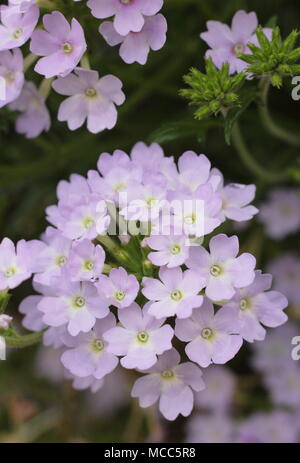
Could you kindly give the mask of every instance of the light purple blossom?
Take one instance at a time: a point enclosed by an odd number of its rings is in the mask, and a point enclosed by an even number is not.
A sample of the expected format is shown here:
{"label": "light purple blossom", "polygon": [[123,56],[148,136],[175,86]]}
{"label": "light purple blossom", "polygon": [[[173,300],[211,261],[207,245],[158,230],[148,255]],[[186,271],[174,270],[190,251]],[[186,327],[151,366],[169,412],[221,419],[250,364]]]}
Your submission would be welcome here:
{"label": "light purple blossom", "polygon": [[106,129],[112,129],[115,125],[117,121],[117,114],[116,105],[121,105],[125,100],[125,96],[122,90],[122,82],[116,77],[112,75],[107,75],[99,79],[99,75],[97,71],[80,68],[75,68],[74,74],[70,74],[66,77],[60,78],[53,82],[52,86],[56,92],[70,97],[62,102],[59,108],[58,115],[58,120],[67,122],[70,130],[75,130],[82,126],[87,118],[87,127],[90,132],[94,133],[98,133]]}
{"label": "light purple blossom", "polygon": [[147,238],[146,242],[149,247],[156,251],[148,253],[148,258],[154,265],[159,266],[163,266],[165,265],[169,268],[173,268],[184,264],[189,256],[190,245],[189,241],[187,237],[183,235],[178,235],[171,234],[167,236],[162,235],[158,236],[153,235]]}
{"label": "light purple blossom", "polygon": [[54,11],[54,13],[43,15],[43,24],[46,30],[37,30],[33,32],[30,45],[30,51],[36,55],[44,57],[37,62],[34,68],[36,72],[43,75],[47,78],[59,75],[64,76],[68,75],[77,65],[85,52],[87,47],[82,27],[75,18],[72,19],[71,26],[60,11]]}
{"label": "light purple blossom", "polygon": [[211,239],[209,245],[210,253],[202,246],[196,247],[192,247],[190,251],[190,256],[186,263],[188,267],[196,270],[199,277],[205,279],[206,285],[205,294],[214,301],[219,301],[232,298],[237,288],[242,288],[252,283],[255,277],[254,269],[256,262],[255,258],[249,253],[244,253],[237,257],[239,250],[239,242],[237,236],[228,237],[224,234],[219,234]]}
{"label": "light purple blossom", "polygon": [[62,235],[60,231],[52,227],[48,227],[42,237],[44,246],[39,255],[40,271],[34,275],[34,282],[50,286],[53,279],[61,276],[64,269],[68,261],[72,241]]}
{"label": "light purple blossom", "polygon": [[109,276],[104,275],[100,275],[96,286],[99,292],[102,296],[106,298],[108,304],[120,308],[124,308],[130,306],[137,296],[139,289],[139,285],[138,281],[134,275],[129,275],[124,268],[120,267],[118,268],[112,268],[110,271]]}
{"label": "light purple blossom", "polygon": [[108,18],[114,16],[113,24],[116,32],[124,36],[131,32],[140,32],[145,22],[145,16],[151,16],[156,14],[163,6],[163,0],[89,0],[87,4],[90,9],[93,16],[102,19]]}
{"label": "light purple blossom", "polygon": [[255,273],[255,279],[249,286],[237,290],[234,296],[230,302],[224,306],[224,310],[226,309],[231,312],[236,312],[240,322],[239,332],[244,339],[249,342],[265,339],[266,334],[266,330],[261,324],[272,328],[280,326],[287,321],[288,317],[283,311],[288,306],[288,301],[284,295],[277,291],[269,291],[272,283],[272,276],[268,274],[263,274],[259,269]]}
{"label": "light purple blossom", "polygon": [[28,138],[34,138],[41,134],[44,131],[48,131],[51,125],[51,121],[49,113],[45,103],[45,99],[40,95],[33,82],[25,82],[23,89],[19,97],[9,105],[10,109],[20,111],[23,113],[16,118],[16,132],[24,135]]}
{"label": "light purple blossom", "polygon": [[[234,424],[230,416],[219,414],[215,414],[211,415],[195,415],[188,421],[188,425],[186,442],[191,443],[202,443],[206,444],[223,443],[233,443],[234,429],[235,429]],[[202,393],[206,393],[205,389]],[[201,396],[201,392],[197,395]]]}
{"label": "light purple blossom", "polygon": [[296,305],[296,306],[300,305],[300,257],[296,254],[286,253],[275,259],[270,262],[267,268],[269,272],[273,275],[274,283],[274,288],[279,291],[283,293],[288,299],[290,303]]}
{"label": "light purple blossom", "polygon": [[20,49],[15,49],[11,51],[8,50],[0,52],[0,77],[3,77],[5,81],[4,86],[5,96],[4,100],[0,99],[0,108],[7,104],[15,100],[20,94],[24,83],[23,62],[23,58],[22,53]]}
{"label": "light purple blossom", "polygon": [[99,379],[97,379],[93,376],[92,375],[87,377],[82,378],[80,377],[75,377],[70,374],[67,375],[67,379],[68,378],[73,380],[72,385],[75,390],[79,390],[80,391],[88,389],[93,393],[97,392],[102,388],[104,384],[104,380],[103,378]]}
{"label": "light purple blossom", "polygon": [[34,295],[24,298],[19,307],[19,312],[25,315],[22,320],[22,324],[27,330],[34,331],[39,331],[46,328],[46,324],[42,321],[43,314],[39,311],[37,307],[43,296],[39,295]]}
{"label": "light purple blossom", "polygon": [[269,392],[273,403],[279,405],[281,405],[299,409],[300,401],[300,370],[298,367],[297,362],[294,362],[295,366],[286,370],[282,372],[276,372],[268,374],[263,377],[263,381]]}
{"label": "light purple blossom", "polygon": [[[224,62],[228,62],[230,66],[230,73],[239,72],[243,71],[247,68],[248,64],[237,57],[242,53],[251,54],[251,52],[247,45],[249,42],[258,45],[255,31],[258,25],[257,17],[255,12],[248,13],[243,10],[239,10],[235,14],[232,20],[231,28],[227,25],[217,21],[207,21],[207,31],[199,35],[208,45],[211,49],[206,52],[206,57],[211,57],[215,65],[220,69]],[[264,32],[270,40],[272,36],[272,29],[268,28],[263,28]]]}
{"label": "light purple blossom", "polygon": [[94,280],[99,277],[102,271],[105,259],[105,253],[102,246],[98,245],[94,246],[92,242],[88,240],[82,240],[73,246],[68,263],[67,270],[70,277],[72,281]]}
{"label": "light purple blossom", "polygon": [[115,316],[111,313],[99,321],[97,321],[92,330],[86,334],[80,334],[76,337],[69,336],[65,336],[64,341],[69,348],[62,355],[61,360],[65,368],[67,368],[73,375],[85,378],[93,375],[97,379],[101,379],[106,375],[112,372],[118,366],[118,358],[107,351],[107,344],[104,340],[103,335],[114,327],[116,323]]}
{"label": "light purple blossom", "polygon": [[118,316],[121,326],[114,327],[104,333],[104,338],[108,343],[107,351],[117,355],[122,356],[121,363],[123,367],[131,369],[138,368],[136,369],[145,370],[153,366],[157,361],[157,356],[172,348],[172,340],[174,332],[170,325],[164,325],[165,318],[159,320],[149,315],[148,310],[149,306],[147,303],[143,310],[135,303],[123,310],[119,310]]}
{"label": "light purple blossom", "polygon": [[37,257],[40,250],[40,242],[36,240],[29,241],[21,240],[16,245],[8,238],[3,238],[0,244],[0,290],[12,289],[20,285],[24,281],[30,278],[33,272],[39,269],[39,263]]}
{"label": "light purple blossom", "polygon": [[204,279],[200,277],[197,271],[189,270],[184,271],[179,267],[169,269],[165,267],[161,267],[159,271],[159,276],[160,280],[153,278],[144,277],[142,282],[144,286],[142,290],[143,295],[152,302],[149,307],[149,314],[159,319],[162,317],[167,317],[176,315],[180,318],[184,318],[189,317],[192,313],[193,308],[202,306],[203,300],[203,296],[198,294],[204,288]]}
{"label": "light purple blossom", "polygon": [[239,323],[236,313],[222,308],[215,313],[213,305],[208,299],[205,299],[202,307],[193,310],[193,314],[190,318],[182,320],[176,319],[175,334],[180,340],[188,343],[185,349],[187,356],[193,361],[206,368],[212,363],[223,364],[232,359],[237,353],[241,347],[243,342],[242,338],[239,334]]}
{"label": "light purple blossom", "polygon": [[6,314],[0,314],[0,329],[4,329],[4,330],[8,329],[10,324],[13,319],[12,317]]}
{"label": "light purple blossom", "polygon": [[221,215],[223,222],[227,218],[233,220],[237,222],[241,222],[249,220],[253,218],[259,211],[257,208],[252,205],[248,205],[254,200],[256,189],[255,185],[250,185],[236,184],[232,183],[225,186],[223,186],[223,181],[218,190],[222,199],[222,206]]}
{"label": "light purple blossom", "polygon": [[135,382],[131,393],[132,397],[139,397],[139,403],[142,408],[149,407],[159,400],[159,409],[165,418],[172,421],[176,419],[179,414],[186,416],[190,415],[194,404],[193,390],[198,392],[204,389],[205,386],[202,379],[202,373],[199,367],[189,362],[179,364],[180,360],[180,356],[174,348],[162,354],[155,366],[150,369],[148,374],[140,378]]}
{"label": "light purple blossom", "polygon": [[293,189],[289,189],[277,189],[270,192],[268,200],[260,206],[260,212],[258,218],[263,224],[267,235],[274,239],[282,239],[287,236],[300,230],[300,196],[299,192]]}
{"label": "light purple blossom", "polygon": [[2,5],[0,12],[1,19],[0,30],[0,50],[6,50],[22,46],[31,36],[37,24],[39,16],[39,9],[36,5],[32,5],[23,12],[19,8],[14,5],[10,5],[6,6]]}
{"label": "light purple blossom", "polygon": [[128,203],[120,210],[120,214],[125,220],[130,221],[153,222],[159,217],[161,210],[164,204],[164,200],[166,195],[166,191],[159,183],[153,182],[141,186],[132,185],[128,187]]}
{"label": "light purple blossom", "polygon": [[142,28],[139,32],[129,32],[126,36],[117,33],[114,26],[111,21],[106,21],[101,24],[99,28],[99,32],[110,46],[120,45],[121,44],[119,53],[124,62],[128,64],[135,62],[137,62],[142,65],[146,64],[150,50],[150,49],[156,51],[162,48],[166,41],[167,23],[165,17],[161,14],[157,14],[157,15],[144,18],[144,24]]}
{"label": "light purple blossom", "polygon": [[81,332],[87,333],[92,329],[98,319],[104,318],[109,312],[105,299],[100,297],[95,287],[92,283],[85,282],[83,283],[71,282],[65,277],[56,287],[56,296],[46,296],[38,303],[38,309],[44,313],[43,319],[44,323],[53,327],[57,327],[67,325],[68,332],[73,336],[77,335]]}

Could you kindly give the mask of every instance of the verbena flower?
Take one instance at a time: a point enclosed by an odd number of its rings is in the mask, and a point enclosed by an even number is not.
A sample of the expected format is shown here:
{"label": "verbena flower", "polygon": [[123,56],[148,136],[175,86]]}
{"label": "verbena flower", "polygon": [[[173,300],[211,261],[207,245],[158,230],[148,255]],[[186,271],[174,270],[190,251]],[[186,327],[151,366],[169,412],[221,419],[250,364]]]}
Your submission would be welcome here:
{"label": "verbena flower", "polygon": [[28,138],[34,138],[44,131],[48,131],[50,128],[51,122],[48,110],[45,104],[45,100],[37,90],[33,82],[25,82],[25,83],[20,96],[9,105],[10,109],[22,112],[22,114],[17,117],[16,122],[16,132],[23,134]]}
{"label": "verbena flower", "polygon": [[284,253],[279,257],[269,262],[267,269],[273,276],[274,288],[279,291],[283,293],[288,299],[291,304],[296,306],[300,304],[300,257],[296,254],[288,253]]}
{"label": "verbena flower", "polygon": [[37,63],[34,68],[36,72],[43,75],[47,78],[59,75],[64,76],[68,75],[77,65],[86,50],[87,46],[85,40],[83,29],[77,20],[73,18],[70,26],[63,14],[58,11],[43,16],[43,24],[46,30],[37,30],[33,32],[31,39],[30,48],[31,52],[39,56],[44,56]]}
{"label": "verbena flower", "polygon": [[128,64],[135,62],[144,65],[147,61],[150,49],[156,51],[162,48],[166,42],[167,22],[163,15],[158,14],[154,16],[149,16],[144,18],[144,24],[142,28],[139,32],[130,32],[126,35],[122,35],[117,32],[112,22],[108,21],[103,22],[99,27],[99,31],[109,45],[112,46],[121,45],[120,48],[119,53],[122,59]]}
{"label": "verbena flower", "polygon": [[23,87],[24,82],[23,63],[23,58],[22,53],[20,49],[15,49],[11,51],[8,50],[0,52],[0,74],[5,80],[5,99],[3,100],[0,99],[0,108],[7,104],[15,100],[20,94]]}
{"label": "verbena flower", "polygon": [[58,120],[67,122],[70,130],[75,130],[82,126],[87,118],[87,127],[90,132],[94,133],[98,133],[106,129],[112,129],[115,125],[117,121],[117,114],[116,105],[120,105],[125,101],[125,97],[122,91],[122,82],[116,77],[112,75],[107,75],[99,79],[99,72],[80,68],[75,68],[74,74],[70,74],[66,77],[57,79],[52,85],[55,91],[60,94],[68,96],[60,105],[58,113]]}
{"label": "verbena flower", "polygon": [[136,368],[141,370],[145,370],[153,366],[157,361],[157,355],[160,355],[172,348],[172,340],[174,332],[170,325],[164,323],[166,319],[162,318],[159,320],[149,315],[149,304],[142,309],[135,303],[123,310],[119,310],[118,316],[121,326],[114,327],[104,333],[104,338],[108,343],[107,351],[122,357],[120,362],[123,367],[131,369]]}
{"label": "verbena flower", "polygon": [[206,299],[202,307],[194,309],[191,317],[187,319],[181,320],[177,319],[175,330],[175,334],[180,340],[188,343],[185,348],[188,358],[203,367],[208,367],[211,363],[220,364],[224,364],[234,357],[241,347],[243,342],[242,338],[239,334],[239,325],[238,318],[235,312],[227,310],[223,307],[214,313],[213,304]]}
{"label": "verbena flower", "polygon": [[1,21],[0,28],[0,50],[8,50],[22,46],[31,36],[37,24],[39,16],[39,7],[32,5],[24,11],[22,11],[14,5],[9,5],[7,6],[1,5],[0,16]]}
{"label": "verbena flower", "polygon": [[162,8],[163,0],[138,0],[90,0],[86,3],[90,9],[93,16],[102,19],[114,16],[113,24],[117,34],[126,35],[130,32],[139,32],[143,27],[145,20],[145,16],[150,16],[154,15]]}
{"label": "verbena flower", "polygon": [[[206,52],[206,57],[211,57],[215,65],[220,69],[225,62],[229,63],[231,73],[244,71],[247,67],[247,63],[239,58],[242,53],[246,54],[251,53],[248,46],[249,42],[254,43],[258,45],[255,33],[255,31],[258,26],[258,20],[255,12],[248,13],[243,10],[239,10],[234,14],[232,21],[231,28],[227,25],[217,21],[207,21],[207,32],[200,33],[200,37],[212,48]],[[263,30],[270,40],[272,36],[272,29],[266,28]]]}
{"label": "verbena flower", "polygon": [[195,365],[189,362],[180,364],[180,356],[176,350],[172,349],[162,355],[154,367],[150,370],[148,374],[138,379],[134,385],[131,393],[132,397],[139,397],[139,403],[142,408],[149,407],[159,400],[159,408],[164,417],[170,420],[175,420],[179,414],[186,416],[190,414],[193,407],[194,398],[193,395],[193,390],[198,392],[204,389],[201,370]]}

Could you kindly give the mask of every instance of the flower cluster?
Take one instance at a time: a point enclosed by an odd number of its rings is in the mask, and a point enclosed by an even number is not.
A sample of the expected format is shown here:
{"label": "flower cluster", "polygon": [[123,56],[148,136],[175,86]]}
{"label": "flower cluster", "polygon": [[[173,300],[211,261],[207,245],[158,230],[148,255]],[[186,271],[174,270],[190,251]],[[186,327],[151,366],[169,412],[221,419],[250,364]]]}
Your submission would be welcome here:
{"label": "flower cluster", "polygon": [[40,241],[18,243],[16,251],[10,240],[4,239],[0,246],[1,290],[12,288],[33,274],[33,286],[38,294],[30,296],[21,303],[20,312],[24,314],[24,326],[33,331],[44,330],[44,345],[63,349],[61,361],[76,387],[96,390],[102,387],[104,378],[120,365],[126,369],[135,370],[139,376],[134,383],[131,395],[138,398],[141,407],[147,407],[157,402],[164,417],[172,421],[180,414],[187,417],[193,409],[194,393],[204,389],[201,369],[213,364],[224,364],[235,356],[245,341],[251,342],[264,339],[266,332],[263,327],[277,327],[288,319],[283,311],[287,305],[287,299],[277,291],[270,291],[272,277],[255,270],[256,259],[247,252],[239,253],[239,239],[218,232],[218,227],[227,220],[241,221],[250,220],[258,211],[251,203],[255,194],[254,185],[225,184],[221,171],[212,168],[207,156],[190,151],[183,153],[176,164],[172,157],[166,157],[158,143],[148,146],[139,141],[128,155],[121,150],[100,155],[96,170],[89,171],[87,177],[73,174],[68,181],[60,181],[57,190],[58,203],[47,208],[47,218],[50,223]]}
{"label": "flower cluster", "polygon": [[[66,18],[59,10],[44,15],[39,23],[40,9],[49,7],[46,1],[40,0],[37,6],[33,0],[16,1],[8,0],[8,5],[2,5],[0,9],[0,82],[4,89],[0,96],[0,108],[8,104],[10,109],[21,113],[16,120],[16,131],[23,134],[28,138],[34,138],[44,131],[48,131],[51,123],[50,116],[45,102],[51,89],[51,81],[55,78],[52,87],[57,93],[68,97],[61,104],[58,111],[58,121],[66,121],[70,130],[77,130],[87,119],[87,129],[93,133],[98,133],[106,129],[112,129],[117,121],[117,106],[123,104],[125,96],[122,90],[122,82],[114,75],[99,76],[97,70],[90,70],[87,45],[83,27],[76,18]],[[163,5],[163,0],[89,0],[88,5],[93,16],[101,19],[114,17],[114,21],[103,21],[98,30],[110,46],[121,44],[120,55],[126,63],[146,63],[150,49],[155,50],[162,48],[166,40],[167,22],[163,15],[159,13]],[[24,73],[36,61],[34,72],[45,77],[38,89],[33,82],[25,80]],[[30,40],[30,54],[23,60],[21,47]]]}

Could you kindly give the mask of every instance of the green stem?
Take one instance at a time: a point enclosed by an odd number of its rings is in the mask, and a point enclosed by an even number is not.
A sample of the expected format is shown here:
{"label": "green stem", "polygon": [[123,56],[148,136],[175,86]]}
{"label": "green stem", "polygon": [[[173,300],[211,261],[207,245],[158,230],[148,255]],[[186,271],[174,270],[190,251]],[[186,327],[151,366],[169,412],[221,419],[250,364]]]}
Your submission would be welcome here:
{"label": "green stem", "polygon": [[8,335],[8,336],[3,335],[6,345],[10,347],[18,348],[22,348],[30,346],[39,343],[43,337],[44,331],[40,331],[26,335],[20,336],[12,336]]}
{"label": "green stem", "polygon": [[261,103],[258,107],[258,111],[262,122],[267,130],[275,137],[283,141],[295,146],[300,146],[300,137],[277,125],[273,120],[270,114],[268,107],[268,95],[270,87],[270,77],[263,77],[260,81],[259,85],[261,97]]}
{"label": "green stem", "polygon": [[91,69],[89,58],[87,53],[85,53],[82,58],[80,62],[81,67],[89,70],[90,69]]}
{"label": "green stem", "polygon": [[269,183],[283,182],[288,178],[288,174],[286,171],[280,172],[273,172],[263,167],[253,158],[246,145],[241,132],[238,122],[236,122],[233,128],[232,137],[233,143],[241,160],[242,160],[244,164],[252,173],[261,178],[265,181]]}
{"label": "green stem", "polygon": [[25,57],[24,61],[23,70],[24,68],[24,73],[33,65],[38,58],[38,56],[33,54],[34,53],[30,53]]}
{"label": "green stem", "polygon": [[54,78],[45,79],[41,82],[39,89],[39,94],[46,100],[51,90],[51,85]]}

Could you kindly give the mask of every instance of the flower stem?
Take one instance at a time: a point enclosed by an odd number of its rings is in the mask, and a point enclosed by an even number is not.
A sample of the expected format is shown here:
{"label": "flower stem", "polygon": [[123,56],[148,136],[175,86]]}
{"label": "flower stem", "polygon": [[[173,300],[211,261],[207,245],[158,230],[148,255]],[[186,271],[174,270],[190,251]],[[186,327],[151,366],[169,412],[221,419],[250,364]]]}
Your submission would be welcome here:
{"label": "flower stem", "polygon": [[81,67],[89,70],[90,69],[91,69],[89,58],[87,53],[85,53],[82,58],[80,62]]}
{"label": "flower stem", "polygon": [[41,82],[39,89],[39,94],[46,100],[51,90],[51,85],[54,78],[45,79]]}
{"label": "flower stem", "polygon": [[22,335],[22,336],[18,335],[14,336],[9,335],[7,336],[4,334],[3,336],[5,340],[6,345],[10,347],[18,348],[22,348],[30,346],[36,344],[40,342],[44,333],[44,331],[40,331],[26,335]]}
{"label": "flower stem", "polygon": [[273,120],[270,114],[268,107],[268,95],[270,87],[270,77],[263,77],[260,81],[259,85],[261,98],[261,104],[259,104],[258,111],[262,122],[267,130],[275,137],[283,141],[295,146],[300,146],[300,137],[281,127],[276,124]]}
{"label": "flower stem", "polygon": [[23,67],[24,73],[33,65],[38,58],[38,56],[33,54],[34,53],[29,53],[25,58]]}
{"label": "flower stem", "polygon": [[238,122],[236,122],[233,128],[232,133],[232,137],[233,143],[240,157],[244,164],[252,173],[261,178],[265,181],[269,183],[283,182],[288,178],[288,174],[286,171],[278,172],[273,172],[263,167],[253,158],[246,145],[241,132]]}

